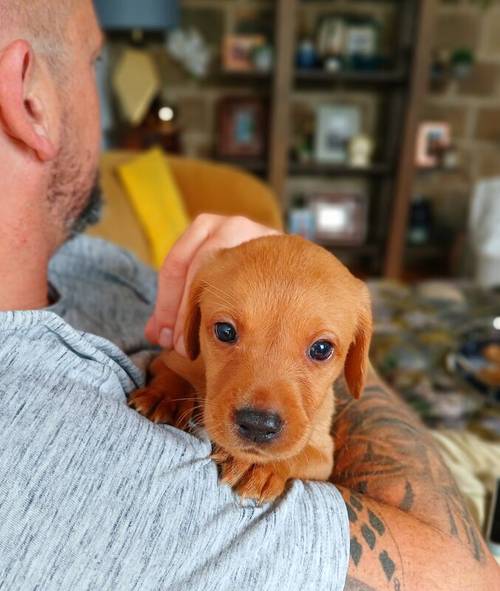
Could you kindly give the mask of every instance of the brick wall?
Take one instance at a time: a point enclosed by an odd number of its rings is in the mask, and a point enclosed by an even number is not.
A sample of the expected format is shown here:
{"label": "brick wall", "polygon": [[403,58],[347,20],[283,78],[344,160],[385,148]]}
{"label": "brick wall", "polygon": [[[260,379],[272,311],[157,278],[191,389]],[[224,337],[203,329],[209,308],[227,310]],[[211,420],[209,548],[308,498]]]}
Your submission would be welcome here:
{"label": "brick wall", "polygon": [[414,190],[433,197],[436,214],[449,225],[459,230],[466,227],[468,204],[475,183],[479,178],[500,175],[500,2],[495,0],[486,8],[480,8],[481,3],[468,0],[441,0],[436,26],[435,45],[437,50],[467,48],[474,52],[476,61],[472,74],[465,81],[451,80],[441,88],[431,88],[422,107],[422,119],[448,121],[453,131],[453,141],[460,151],[462,163],[460,169],[453,173],[440,172],[419,174]]}

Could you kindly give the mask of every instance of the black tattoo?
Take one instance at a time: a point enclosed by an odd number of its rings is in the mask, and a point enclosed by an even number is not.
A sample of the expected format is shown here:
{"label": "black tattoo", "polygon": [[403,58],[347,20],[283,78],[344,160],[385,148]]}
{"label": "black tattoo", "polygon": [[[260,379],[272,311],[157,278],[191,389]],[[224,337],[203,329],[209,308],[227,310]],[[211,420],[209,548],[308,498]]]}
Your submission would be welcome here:
{"label": "black tattoo", "polygon": [[366,494],[368,490],[368,483],[366,480],[362,480],[357,483],[355,487],[358,492],[362,494]]}
{"label": "black tattoo", "polygon": [[[397,398],[389,389],[378,383],[369,384],[360,400],[356,401],[350,396],[344,380],[339,380],[335,386],[337,404],[332,433],[335,440],[335,461],[332,482],[363,495],[397,508],[434,527],[456,538],[469,549],[475,560],[482,562],[486,561],[486,552],[479,533],[454,480],[430,435],[410,408],[398,403]],[[372,529],[380,535],[384,533],[384,526],[369,515],[368,520]],[[356,514],[356,519],[360,519],[360,511],[354,496],[350,500],[351,508]]]}
{"label": "black tattoo", "polygon": [[[350,542],[350,552],[351,560],[357,568],[362,562],[362,557],[365,552],[373,551],[378,544],[383,544],[384,535],[388,530],[384,524],[382,519],[366,506],[363,497],[357,495],[353,493],[349,496],[349,501],[346,501],[347,510],[350,522],[353,526],[353,532]],[[387,550],[382,547],[379,556],[379,562],[388,581],[397,569],[395,562],[391,559]],[[359,527],[359,534],[354,528]],[[360,520],[364,521],[358,525],[356,525]],[[391,537],[394,541],[392,534]]]}
{"label": "black tattoo", "polygon": [[356,566],[358,566],[362,553],[362,547],[355,536],[351,538],[350,545],[350,554],[353,561]]}
{"label": "black tattoo", "polygon": [[348,515],[349,520],[351,523],[355,523],[357,520],[358,519],[357,515],[355,511],[350,504],[346,502],[346,504]]}
{"label": "black tattoo", "polygon": [[403,499],[399,507],[402,511],[408,512],[412,508],[414,500],[414,495],[413,491],[412,486],[407,479],[405,487],[405,494]]}
{"label": "black tattoo", "polygon": [[385,528],[383,522],[370,510],[368,510],[368,515],[371,526],[375,529],[380,536],[382,536],[385,532]]}
{"label": "black tattoo", "polygon": [[365,524],[361,527],[361,532],[363,536],[363,537],[370,548],[372,550],[374,549],[376,542],[376,537],[372,529]]}
{"label": "black tattoo", "polygon": [[363,510],[363,506],[361,501],[358,496],[352,495],[351,494],[350,500],[352,505],[359,511]]}
{"label": "black tattoo", "polygon": [[372,587],[367,585],[355,578],[348,576],[346,580],[346,584],[343,591],[378,591]]}
{"label": "black tattoo", "polygon": [[379,554],[379,560],[381,564],[388,581],[390,581],[394,573],[395,569],[395,564],[386,551],[385,550]]}

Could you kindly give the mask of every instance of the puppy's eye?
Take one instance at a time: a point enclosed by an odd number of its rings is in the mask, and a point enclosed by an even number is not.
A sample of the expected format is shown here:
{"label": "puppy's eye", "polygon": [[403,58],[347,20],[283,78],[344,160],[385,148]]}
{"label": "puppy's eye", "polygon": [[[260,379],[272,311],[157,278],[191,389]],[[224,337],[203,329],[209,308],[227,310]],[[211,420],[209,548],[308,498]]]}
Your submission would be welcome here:
{"label": "puppy's eye", "polygon": [[334,350],[334,346],[331,342],[324,340],[319,340],[312,344],[309,350],[309,356],[312,360],[319,361],[325,361],[329,359],[333,354]]}
{"label": "puppy's eye", "polygon": [[237,339],[237,333],[235,327],[229,323],[216,323],[214,329],[215,334],[218,340],[222,342],[229,343],[234,343]]}

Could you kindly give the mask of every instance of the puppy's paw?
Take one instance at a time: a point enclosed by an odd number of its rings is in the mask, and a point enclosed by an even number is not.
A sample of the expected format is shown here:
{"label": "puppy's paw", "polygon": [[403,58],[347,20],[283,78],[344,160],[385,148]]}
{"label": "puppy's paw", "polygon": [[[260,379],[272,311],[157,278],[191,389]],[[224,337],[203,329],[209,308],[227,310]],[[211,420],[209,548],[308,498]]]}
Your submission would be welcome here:
{"label": "puppy's paw", "polygon": [[282,494],[285,490],[288,477],[276,470],[272,465],[262,464],[253,464],[236,486],[235,489],[241,497],[254,499],[261,503],[272,502]]}
{"label": "puppy's paw", "polygon": [[262,504],[274,501],[277,498],[284,492],[289,475],[286,471],[276,464],[253,464],[236,459],[225,452],[220,450],[212,455],[212,459],[218,464],[221,470],[221,481],[226,484],[230,485],[241,497],[253,499]]}
{"label": "puppy's paw", "polygon": [[154,386],[148,386],[137,390],[130,396],[128,404],[138,412],[155,423],[163,423],[175,426],[180,429],[186,429],[193,414],[194,406],[194,399],[176,400]]}

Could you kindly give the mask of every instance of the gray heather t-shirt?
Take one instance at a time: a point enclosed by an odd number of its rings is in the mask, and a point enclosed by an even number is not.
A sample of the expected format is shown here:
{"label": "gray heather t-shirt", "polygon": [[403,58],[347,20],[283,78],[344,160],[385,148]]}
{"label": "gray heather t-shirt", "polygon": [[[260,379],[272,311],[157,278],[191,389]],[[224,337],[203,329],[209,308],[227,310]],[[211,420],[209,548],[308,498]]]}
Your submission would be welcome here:
{"label": "gray heather t-shirt", "polygon": [[227,486],[219,484],[208,441],[166,426],[153,424],[126,405],[126,395],[144,383],[143,369],[152,350],[143,338],[143,328],[153,305],[156,287],[154,274],[125,252],[102,241],[81,236],[61,249],[50,265],[50,281],[61,296],[56,304],[45,311],[0,313],[0,589],[10,591],[105,590],[302,591],[342,590],[348,566],[349,531],[345,505],[337,489],[330,484],[295,481],[288,492],[277,503],[260,507],[251,502],[242,503]]}

